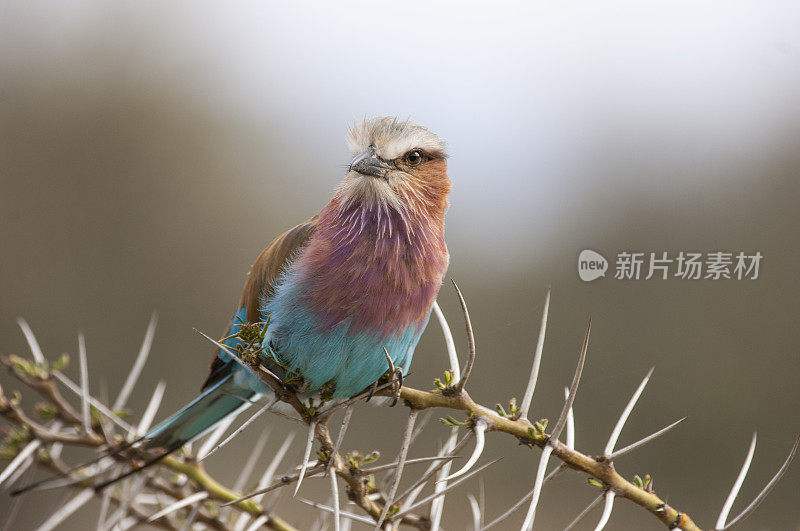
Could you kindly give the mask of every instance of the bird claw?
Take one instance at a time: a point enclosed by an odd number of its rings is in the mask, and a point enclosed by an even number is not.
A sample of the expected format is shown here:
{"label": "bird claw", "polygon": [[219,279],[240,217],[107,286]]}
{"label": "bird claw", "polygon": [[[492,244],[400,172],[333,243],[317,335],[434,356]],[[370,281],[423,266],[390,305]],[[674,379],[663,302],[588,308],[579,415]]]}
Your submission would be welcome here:
{"label": "bird claw", "polygon": [[365,402],[369,402],[374,395],[375,392],[377,388],[378,384],[380,380],[379,380],[372,384],[370,388],[369,393],[365,401]]}
{"label": "bird claw", "polygon": [[398,402],[403,384],[403,371],[402,367],[397,367],[392,374],[391,379],[393,392],[392,395],[393,400],[390,404],[390,407],[394,407]]}
{"label": "bird claw", "polygon": [[393,399],[389,407],[393,407],[397,404],[403,384],[403,371],[402,367],[396,367],[387,350],[384,346],[384,351],[387,361],[389,369],[387,372],[390,374],[389,381],[393,390],[392,397]]}

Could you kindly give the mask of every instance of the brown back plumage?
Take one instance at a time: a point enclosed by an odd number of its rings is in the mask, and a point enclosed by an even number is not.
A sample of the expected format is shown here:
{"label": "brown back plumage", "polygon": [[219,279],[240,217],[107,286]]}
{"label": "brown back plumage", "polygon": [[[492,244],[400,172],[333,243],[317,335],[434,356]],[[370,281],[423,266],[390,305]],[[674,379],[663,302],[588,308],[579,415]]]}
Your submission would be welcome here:
{"label": "brown back plumage", "polygon": [[[274,289],[274,283],[287,264],[294,256],[309,240],[317,225],[317,215],[310,219],[288,230],[273,240],[259,255],[250,270],[237,309],[245,306],[248,324],[260,321],[259,308],[262,298],[272,296]],[[216,382],[217,378],[221,376],[220,369],[226,364],[217,357],[215,350],[208,378],[204,383],[202,389],[206,388]],[[226,336],[231,325],[225,331]]]}
{"label": "brown back plumage", "polygon": [[263,297],[269,297],[273,294],[274,283],[290,259],[306,244],[316,228],[318,217],[314,217],[300,224],[285,232],[272,241],[260,254],[252,266],[237,308],[247,307],[247,322],[256,322],[260,319],[259,312],[259,306]]}

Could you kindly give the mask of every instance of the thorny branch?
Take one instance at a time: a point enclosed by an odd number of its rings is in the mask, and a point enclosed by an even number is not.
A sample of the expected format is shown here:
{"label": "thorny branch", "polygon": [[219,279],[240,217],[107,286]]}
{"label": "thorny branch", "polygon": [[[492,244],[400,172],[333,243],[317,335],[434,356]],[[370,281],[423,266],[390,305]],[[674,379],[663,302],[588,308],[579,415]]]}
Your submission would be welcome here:
{"label": "thorny branch", "polygon": [[[56,511],[45,524],[68,517],[94,495],[104,499],[98,529],[117,525],[124,529],[145,521],[167,529],[189,529],[194,521],[211,528],[244,530],[247,525],[285,531],[296,529],[259,501],[265,494],[296,483],[295,494],[304,478],[330,477],[331,501],[328,505],[296,498],[332,517],[335,529],[342,527],[342,519],[374,523],[376,529],[394,530],[401,525],[427,530],[438,529],[445,494],[491,465],[491,461],[471,471],[485,450],[487,432],[507,433],[525,445],[543,450],[534,488],[510,509],[483,529],[491,527],[531,499],[523,529],[532,529],[540,491],[551,478],[569,468],[589,475],[589,482],[603,491],[570,525],[586,517],[593,508],[606,501],[597,529],[602,529],[611,516],[614,498],[624,498],[645,509],[670,529],[700,530],[689,515],[669,505],[654,492],[652,478],[627,480],[616,471],[613,462],[673,429],[680,420],[616,452],[614,447],[626,421],[651,375],[650,371],[632,397],[613,430],[602,455],[592,456],[574,449],[574,420],[572,409],[588,350],[588,329],[578,361],[578,366],[561,413],[549,434],[546,420],[531,422],[527,416],[539,371],[549,298],[548,292],[531,377],[520,409],[512,399],[508,412],[498,404],[496,411],[476,403],[465,389],[475,361],[475,339],[465,300],[454,283],[465,321],[470,350],[462,374],[450,331],[438,306],[434,310],[443,328],[451,368],[430,392],[402,386],[398,396],[411,413],[399,457],[393,464],[367,467],[379,454],[342,453],[340,449],[356,402],[374,396],[396,396],[396,383],[389,374],[374,388],[344,402],[307,401],[299,396],[296,386],[283,381],[258,360],[259,346],[252,340],[244,350],[234,351],[222,343],[202,334],[272,389],[275,399],[259,406],[254,416],[217,446],[228,426],[214,430],[196,455],[189,449],[161,458],[155,466],[125,481],[121,487],[99,491],[92,488],[102,473],[140,464],[153,457],[125,442],[148,428],[162,397],[163,385],[158,387],[137,429],[124,422],[117,411],[127,400],[147,358],[155,329],[155,316],[151,320],[141,351],[112,409],[89,395],[88,372],[84,342],[80,337],[81,385],[77,385],[60,372],[67,359],[48,365],[27,322],[19,321],[35,360],[0,356],[0,362],[22,383],[37,392],[46,401],[36,407],[44,422],[36,421],[23,411],[18,393],[8,398],[0,388],[0,413],[13,427],[0,455],[11,462],[0,474],[0,484],[13,485],[34,463],[64,479],[57,485],[81,489],[79,495]],[[225,487],[206,472],[200,461],[218,450],[266,410],[306,426],[309,435],[303,460],[294,473],[276,477],[275,473],[291,441],[287,439],[265,472],[258,489],[247,494]],[[434,408],[467,413],[466,423],[448,416],[441,420],[454,428],[446,446],[433,458],[407,460],[408,447],[423,427],[413,430],[418,412]],[[725,526],[729,511],[752,460],[753,445],[717,523],[717,529],[731,529],[751,513],[785,472],[797,449],[796,441],[783,466],[749,506]],[[71,468],[60,458],[62,446],[94,447],[102,457],[87,466]],[[474,452],[458,472],[448,475],[450,462],[471,438],[466,437],[456,446],[456,429],[463,425],[476,441]],[[429,462],[428,470],[398,497],[400,475],[406,465]],[[352,514],[341,506],[337,479],[346,484],[346,498],[367,516]],[[337,438],[332,438],[328,424],[334,413],[344,408],[345,415]],[[80,413],[62,395],[57,382],[79,397]],[[278,400],[294,408],[297,418],[270,409]],[[476,529],[482,525],[483,515],[473,496],[471,506]],[[544,471],[551,456],[562,462],[546,479]],[[432,480],[435,491],[418,502],[414,500]],[[388,472],[383,483],[392,487],[387,490],[375,484],[375,473]],[[251,467],[263,447],[263,438],[248,462]],[[414,510],[431,505],[430,515],[415,514]],[[158,469],[172,471],[170,481],[157,474]],[[160,503],[154,508],[147,504],[155,494]],[[567,444],[558,440],[566,424]],[[115,425],[128,431],[121,436],[114,433]],[[309,460],[315,442],[318,460]],[[117,509],[106,518],[112,504]]]}

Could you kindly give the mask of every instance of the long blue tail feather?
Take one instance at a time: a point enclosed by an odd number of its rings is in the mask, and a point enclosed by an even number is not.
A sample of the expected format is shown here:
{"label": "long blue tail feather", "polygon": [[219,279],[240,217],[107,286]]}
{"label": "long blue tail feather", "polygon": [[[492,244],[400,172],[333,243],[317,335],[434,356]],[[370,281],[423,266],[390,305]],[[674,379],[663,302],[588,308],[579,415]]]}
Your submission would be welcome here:
{"label": "long blue tail feather", "polygon": [[240,408],[247,407],[255,392],[250,387],[244,388],[234,382],[235,367],[228,374],[206,389],[198,397],[149,431],[142,439],[143,448],[173,448],[174,444],[182,445],[206,432]]}
{"label": "long blue tail feather", "polygon": [[198,397],[152,429],[140,439],[142,449],[156,449],[160,453],[143,464],[115,477],[97,484],[94,489],[100,490],[156,463],[188,442],[212,429],[230,415],[249,406],[252,399],[256,393],[250,388],[243,388],[235,382],[235,373],[239,368],[229,361],[228,373],[213,385],[205,389]]}
{"label": "long blue tail feather", "polygon": [[[248,407],[257,394],[251,387],[244,388],[235,382],[238,365],[229,361],[226,368],[227,374],[223,375],[191,402],[153,428],[148,433],[136,440],[125,444],[105,454],[71,469],[75,471],[95,463],[106,457],[113,456],[132,448],[147,450],[155,450],[159,452],[139,466],[96,485],[95,490],[100,490],[156,463],[182,446],[213,428],[223,420],[240,409]],[[13,496],[44,486],[48,483],[61,478],[47,478],[12,492]]]}

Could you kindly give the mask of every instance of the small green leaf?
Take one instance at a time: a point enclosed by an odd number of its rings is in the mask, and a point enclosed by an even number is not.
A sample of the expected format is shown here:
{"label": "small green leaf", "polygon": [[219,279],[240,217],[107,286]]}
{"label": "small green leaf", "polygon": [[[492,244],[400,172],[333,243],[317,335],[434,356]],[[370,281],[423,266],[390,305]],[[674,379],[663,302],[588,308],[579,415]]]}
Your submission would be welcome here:
{"label": "small green leaf", "polygon": [[344,457],[348,463],[350,469],[355,469],[359,468],[360,463],[362,459],[358,452],[353,452],[349,453]]}
{"label": "small green leaf", "polygon": [[541,420],[534,422],[534,429],[536,433],[540,436],[544,435],[547,427],[548,421],[548,419],[541,419]]}
{"label": "small green leaf", "polygon": [[56,371],[60,371],[67,367],[70,359],[68,354],[64,353],[52,364],[52,369]]}
{"label": "small green leaf", "polygon": [[519,414],[520,410],[516,402],[516,398],[512,397],[509,402],[509,417],[515,417]]}
{"label": "small green leaf", "polygon": [[14,355],[10,355],[9,359],[14,366],[18,371],[31,378],[44,379],[49,376],[46,364],[39,364],[33,361]]}
{"label": "small green leaf", "polygon": [[362,462],[365,464],[373,462],[379,459],[380,457],[380,452],[376,451],[374,451],[369,454],[363,458]]}
{"label": "small green leaf", "polygon": [[466,424],[464,422],[460,422],[456,420],[452,417],[448,416],[444,418],[440,418],[440,421],[446,425],[451,426],[462,426]]}
{"label": "small green leaf", "polygon": [[34,405],[37,416],[38,415],[41,419],[49,420],[55,417],[56,413],[56,409],[51,403],[47,402],[40,402]]}
{"label": "small green leaf", "polygon": [[315,452],[320,461],[326,463],[329,461],[331,455],[329,450],[320,449]]}

